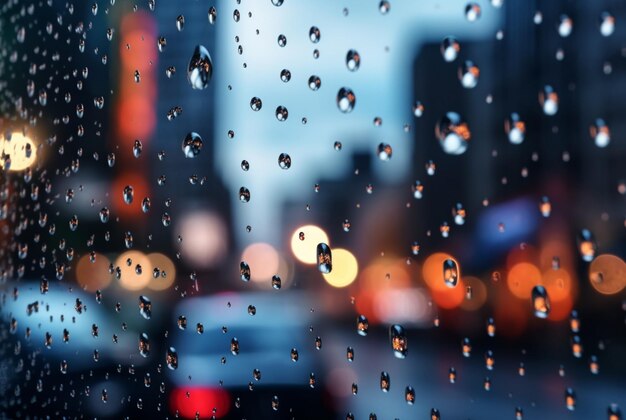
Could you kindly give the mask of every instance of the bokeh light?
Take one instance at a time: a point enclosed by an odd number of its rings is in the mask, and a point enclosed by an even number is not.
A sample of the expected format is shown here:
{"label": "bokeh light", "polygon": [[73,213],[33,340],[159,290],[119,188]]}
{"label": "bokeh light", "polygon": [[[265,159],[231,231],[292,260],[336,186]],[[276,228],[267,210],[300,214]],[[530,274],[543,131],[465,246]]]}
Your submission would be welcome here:
{"label": "bokeh light", "polygon": [[196,211],[185,215],[181,217],[178,225],[178,230],[183,239],[180,245],[181,252],[183,256],[183,260],[198,268],[211,268],[219,265],[222,261],[228,249],[228,233],[224,221],[217,215],[208,211]]}
{"label": "bokeh light", "polygon": [[279,274],[280,262],[280,256],[274,247],[266,243],[254,243],[245,248],[240,259],[249,264],[250,270],[251,280],[257,282],[262,282],[266,281],[269,283],[273,275]]}
{"label": "bokeh light", "polygon": [[[119,283],[122,287],[128,290],[135,291],[145,288],[150,282],[152,278],[153,268],[151,261],[148,256],[141,252],[132,250],[123,253],[115,260],[115,266],[121,268],[121,275]],[[138,266],[140,266],[140,270],[138,270]]]}
{"label": "bokeh light", "polygon": [[626,287],[626,265],[622,259],[614,255],[608,254],[602,254],[595,258],[589,266],[589,280],[594,289],[600,293],[608,295],[619,293]]}
{"label": "bokeh light", "polygon": [[511,293],[515,296],[521,299],[529,299],[531,295],[531,292],[534,286],[541,283],[542,276],[540,270],[533,264],[525,262],[521,262],[514,265],[509,271],[507,275],[507,285]]}
{"label": "bokeh light", "polygon": [[[37,148],[35,143],[31,138],[26,136],[20,132],[15,132],[11,134],[9,141],[5,138],[0,139],[0,155],[10,155],[10,162],[9,171],[18,171],[26,169],[35,163],[37,156]],[[0,159],[0,168],[4,168],[5,163],[5,159]]]}
{"label": "bokeh light", "polygon": [[291,249],[295,257],[300,261],[306,264],[315,264],[317,261],[316,248],[319,243],[325,243],[329,245],[329,239],[326,233],[320,228],[314,225],[304,225],[294,230],[294,231],[291,237]]}
{"label": "bokeh light", "polygon": [[103,290],[108,287],[112,280],[112,275],[108,273],[110,261],[105,255],[95,253],[93,257],[90,255],[83,255],[79,260],[76,266],[76,279],[77,281],[85,291],[94,292],[97,290]]}
{"label": "bokeh light", "polygon": [[322,274],[328,284],[334,287],[339,288],[345,287],[349,285],[356,279],[358,272],[358,263],[356,258],[349,250],[339,248],[332,250],[333,268],[331,272],[327,274]]}

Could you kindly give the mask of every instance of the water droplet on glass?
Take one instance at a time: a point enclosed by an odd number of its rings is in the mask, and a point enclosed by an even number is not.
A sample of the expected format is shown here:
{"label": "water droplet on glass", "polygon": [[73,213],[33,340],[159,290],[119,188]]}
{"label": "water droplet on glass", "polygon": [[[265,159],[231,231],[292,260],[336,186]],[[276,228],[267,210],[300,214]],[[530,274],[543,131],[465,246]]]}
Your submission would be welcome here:
{"label": "water droplet on glass", "polygon": [[443,57],[446,62],[450,62],[454,61],[457,57],[460,50],[460,45],[454,37],[448,36],[443,39],[440,49],[441,53]]}
{"label": "water droplet on glass", "polygon": [[439,121],[435,128],[435,134],[441,146],[446,153],[454,155],[459,155],[463,153],[467,150],[468,145],[471,135],[468,125],[458,113],[454,112],[448,112]]}
{"label": "water droplet on glass", "polygon": [[481,14],[481,7],[476,3],[471,2],[473,3],[468,3],[465,7],[465,14],[466,20],[470,22],[474,22],[480,18]]}
{"label": "water droplet on glass", "polygon": [[139,341],[138,348],[141,356],[145,358],[149,356],[150,350],[150,343],[148,335],[145,333],[141,333],[139,337]]}
{"label": "water droplet on glass", "polygon": [[405,330],[401,325],[397,324],[390,325],[389,332],[390,340],[393,353],[396,358],[403,359],[405,358],[408,352],[408,342]]}
{"label": "water droplet on glass", "polygon": [[381,0],[379,4],[379,12],[384,15],[388,13],[390,10],[391,6],[389,1],[385,0]]}
{"label": "water droplet on glass", "polygon": [[169,347],[166,353],[166,364],[168,368],[172,370],[176,370],[178,367],[178,355],[175,348],[173,347]]}
{"label": "water droplet on glass", "polygon": [[244,261],[241,261],[240,266],[240,279],[246,282],[250,281],[251,275],[250,268],[248,264]]}
{"label": "water droplet on glass", "polygon": [[317,264],[318,270],[322,273],[327,274],[332,271],[332,255],[330,247],[324,243],[318,243],[316,252],[317,256]]}
{"label": "water droplet on glass", "polygon": [[361,61],[359,53],[355,50],[351,49],[347,52],[346,57],[346,65],[348,69],[348,70],[353,71],[353,72],[358,70],[360,66],[360,61]]}
{"label": "water droplet on glass", "polygon": [[377,154],[380,160],[384,161],[388,161],[391,159],[392,155],[392,147],[388,144],[384,143],[380,143],[377,148]]}
{"label": "water droplet on glass", "polygon": [[261,99],[257,97],[253,97],[250,101],[250,107],[253,111],[257,111],[261,110],[262,106],[262,101]]}
{"label": "water droplet on glass", "polygon": [[321,79],[317,76],[313,75],[309,77],[308,81],[308,85],[311,90],[316,91],[321,87]]}
{"label": "water droplet on glass", "polygon": [[205,89],[208,85],[211,79],[213,70],[213,64],[208,51],[203,45],[197,45],[191,58],[188,65],[187,78],[193,89]]}
{"label": "water droplet on glass", "polygon": [[350,113],[354,108],[356,101],[355,95],[351,89],[345,87],[341,87],[338,91],[336,99],[337,105],[340,111],[344,113]]}
{"label": "water droplet on glass", "polygon": [[595,257],[597,250],[597,245],[593,234],[587,229],[583,229],[579,234],[577,239],[579,252],[583,261],[587,262],[591,262]]}
{"label": "water droplet on glass", "polygon": [[141,295],[139,298],[139,305],[140,313],[144,319],[151,319],[151,312],[152,306],[151,301],[147,296]]}
{"label": "water droplet on glass", "polygon": [[357,329],[357,333],[362,336],[366,336],[368,333],[369,327],[369,323],[367,318],[363,315],[359,315],[357,318],[356,325]]}
{"label": "water droplet on glass", "polygon": [[286,107],[282,106],[278,106],[276,109],[275,114],[278,121],[286,121],[288,117],[288,111]]}
{"label": "water droplet on glass", "polygon": [[208,20],[211,25],[215,24],[217,17],[217,9],[213,6],[211,6],[208,11]]}
{"label": "water droplet on glass", "polygon": [[458,284],[458,280],[459,276],[457,263],[451,259],[446,259],[443,264],[443,276],[446,286],[450,287],[454,287]]}
{"label": "water droplet on glass", "polygon": [[199,155],[202,149],[203,143],[201,136],[195,132],[189,132],[185,137],[182,143],[181,147],[185,157],[188,158],[194,158]]}
{"label": "water droplet on glass", "polygon": [[505,121],[505,131],[511,144],[520,144],[524,141],[525,137],[525,131],[526,129],[525,124],[517,113],[511,113]]}
{"label": "water droplet on glass", "polygon": [[609,13],[605,11],[601,13],[599,21],[599,29],[602,36],[607,37],[612,35],[615,29],[615,18]]}
{"label": "water droplet on glass", "polygon": [[603,119],[599,118],[594,121],[590,128],[590,132],[591,136],[594,141],[596,146],[600,148],[604,148],[610,143],[611,137],[609,128]]}
{"label": "water droplet on glass", "polygon": [[469,89],[473,88],[477,85],[479,78],[480,71],[478,67],[470,60],[466,60],[460,68],[459,66],[458,75],[459,79],[463,87]]}
{"label": "water droplet on glass", "polygon": [[548,295],[546,290],[542,285],[537,285],[533,287],[531,294],[531,300],[533,311],[535,316],[539,318],[547,318],[550,312],[551,307]]}
{"label": "water droplet on glass", "polygon": [[285,47],[287,44],[287,39],[285,35],[281,34],[280,34],[277,39],[277,42],[280,47]]}
{"label": "water droplet on glass", "polygon": [[124,187],[123,192],[123,198],[125,203],[127,204],[131,204],[133,200],[134,196],[134,191],[132,186],[128,185]]}
{"label": "water droplet on glass", "polygon": [[550,85],[546,85],[543,89],[539,94],[539,102],[542,108],[545,115],[551,116],[556,114],[558,110],[559,100],[558,94],[556,92]]}
{"label": "water droplet on glass", "polygon": [[564,14],[559,17],[559,19],[558,32],[560,36],[564,38],[569,37],[573,29],[573,20],[568,16]]}
{"label": "water droplet on glass", "polygon": [[388,392],[390,388],[390,377],[388,373],[384,371],[382,371],[380,375],[380,389],[384,392]]}
{"label": "water droplet on glass", "polygon": [[312,26],[309,31],[309,37],[312,43],[317,43],[319,42],[321,37],[321,33],[318,27],[314,26]]}
{"label": "water droplet on glass", "polygon": [[280,168],[286,170],[290,168],[291,166],[291,158],[288,154],[284,153],[281,153],[278,158],[278,164]]}
{"label": "water droplet on glass", "polygon": [[290,81],[291,77],[291,72],[287,69],[283,69],[282,71],[281,69],[280,77],[281,81],[285,82],[286,83]]}
{"label": "water droplet on glass", "polygon": [[251,195],[249,189],[245,187],[241,187],[239,191],[239,197],[240,201],[246,203],[250,201],[250,197]]}

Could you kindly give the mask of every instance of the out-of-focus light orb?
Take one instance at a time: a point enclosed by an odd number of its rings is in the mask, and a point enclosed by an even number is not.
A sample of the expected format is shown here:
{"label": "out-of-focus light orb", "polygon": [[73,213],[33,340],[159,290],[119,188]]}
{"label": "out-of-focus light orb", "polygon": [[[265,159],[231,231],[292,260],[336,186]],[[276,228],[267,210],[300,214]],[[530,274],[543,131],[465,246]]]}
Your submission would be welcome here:
{"label": "out-of-focus light orb", "polygon": [[533,264],[525,262],[515,264],[509,271],[507,277],[507,286],[513,295],[521,299],[530,299],[533,287],[541,283],[542,276],[540,270]]}
{"label": "out-of-focus light orb", "polygon": [[418,325],[428,323],[430,308],[428,304],[429,298],[423,289],[411,288],[399,288],[397,289],[385,289],[375,294],[373,301],[373,308],[376,318],[384,323],[400,322],[405,325],[409,324]]}
{"label": "out-of-focus light orb", "polygon": [[[330,245],[328,236],[322,229],[314,225],[304,225],[294,230],[291,239],[291,249],[295,257],[300,261],[306,264],[313,264],[317,263],[317,255],[316,251],[318,243],[324,243]],[[335,257],[335,250],[333,250],[333,261]]]}
{"label": "out-of-focus light orb", "polygon": [[240,259],[246,262],[250,267],[250,272],[251,280],[258,282],[267,281],[269,286],[272,275],[279,274],[280,262],[280,256],[274,247],[266,243],[254,243],[245,248]]}
{"label": "out-of-focus light orb", "polygon": [[445,290],[450,288],[446,283],[444,272],[444,264],[448,259],[455,264],[457,268],[457,278],[460,277],[460,270],[458,269],[459,265],[454,257],[446,253],[433,253],[426,259],[422,268],[422,272],[424,280],[431,289],[438,290]]}
{"label": "out-of-focus light orb", "polygon": [[350,251],[339,248],[332,250],[333,262],[333,270],[327,274],[322,274],[327,283],[332,286],[338,288],[345,287],[353,283],[357,276],[358,272],[358,262],[354,255]]}
{"label": "out-of-focus light orb", "polygon": [[620,258],[614,255],[606,254],[602,254],[593,260],[589,268],[589,280],[594,289],[600,293],[608,295],[619,293],[626,287],[626,263]]}
{"label": "out-of-focus light orb", "polygon": [[226,227],[222,219],[214,213],[206,211],[199,211],[185,215],[180,218],[178,230],[182,238],[180,245],[181,251],[184,259],[196,267],[201,268],[209,268],[214,267],[222,262],[228,248],[228,235]]}
{"label": "out-of-focus light orb", "polygon": [[[8,168],[9,171],[18,171],[26,169],[34,164],[36,160],[37,150],[36,146],[33,140],[19,132],[15,132],[10,135],[10,139],[3,137],[0,141],[0,155],[10,155],[10,164]],[[5,160],[0,158],[0,168],[5,168]]]}
{"label": "out-of-focus light orb", "polygon": [[[166,290],[174,283],[176,276],[176,271],[175,266],[171,259],[165,255],[160,253],[152,253],[147,255],[153,267],[152,276],[147,288],[157,291]],[[158,269],[157,277],[155,277],[155,270]]]}
{"label": "out-of-focus light orb", "polygon": [[76,266],[76,279],[79,285],[87,292],[94,292],[97,290],[102,290],[109,286],[113,277],[109,272],[109,268],[110,260],[105,256],[101,254],[95,254],[95,258],[87,254],[81,257]]}
{"label": "out-of-focus light orb", "polygon": [[[115,266],[121,268],[121,275],[119,283],[122,287],[128,290],[135,291],[145,288],[150,282],[152,278],[153,268],[151,261],[148,256],[138,251],[127,251],[120,255],[115,262]],[[128,263],[130,260],[130,266]]]}
{"label": "out-of-focus light orb", "polygon": [[465,286],[465,297],[461,305],[461,309],[472,311],[477,310],[483,306],[487,299],[487,288],[483,282],[478,278],[471,276],[464,276],[462,279]]}

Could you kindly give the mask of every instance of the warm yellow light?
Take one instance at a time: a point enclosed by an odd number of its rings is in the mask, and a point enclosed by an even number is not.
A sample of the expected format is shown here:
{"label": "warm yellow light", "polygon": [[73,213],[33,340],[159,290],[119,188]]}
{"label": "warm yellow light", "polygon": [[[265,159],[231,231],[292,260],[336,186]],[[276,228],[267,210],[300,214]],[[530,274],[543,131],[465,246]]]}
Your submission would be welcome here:
{"label": "warm yellow light", "polygon": [[358,262],[352,253],[346,249],[332,249],[332,260],[333,267],[331,272],[327,274],[322,274],[327,283],[334,287],[340,288],[348,286],[355,280],[358,273]]}
{"label": "warm yellow light", "polygon": [[273,275],[279,274],[280,258],[278,253],[274,248],[274,247],[266,243],[255,243],[250,245],[243,251],[241,260],[246,262],[250,268],[250,276],[252,281],[259,282],[267,281],[269,285]]}
{"label": "warm yellow light", "polygon": [[121,268],[121,275],[119,280],[119,284],[126,289],[134,291],[145,288],[150,282],[152,278],[153,268],[151,261],[148,256],[138,251],[127,251],[122,254],[116,259],[115,266]]}
{"label": "warm yellow light", "polygon": [[[37,152],[35,143],[29,137],[25,136],[20,132],[13,132],[9,141],[5,138],[0,139],[0,156],[5,155],[10,156],[10,165],[8,170],[13,171],[18,171],[26,169],[34,164],[36,160],[36,156]],[[4,168],[5,164],[5,160],[0,158],[0,167]]]}
{"label": "warm yellow light", "polygon": [[76,266],[76,280],[86,292],[94,292],[97,290],[103,290],[111,283],[112,276],[109,272],[109,268],[110,260],[105,256],[101,254],[96,254],[92,256],[88,254],[81,257]]}
{"label": "warm yellow light", "polygon": [[[147,255],[153,267],[152,274],[152,278],[148,284],[148,288],[158,291],[167,289],[175,282],[176,272],[175,266],[171,259],[160,253],[152,253]],[[158,268],[158,272],[154,271]]]}
{"label": "warm yellow light", "polygon": [[[298,260],[306,264],[315,264],[317,260],[316,248],[319,243],[325,243],[329,245],[329,240],[327,234],[320,228],[314,225],[306,225],[300,227],[295,230],[291,238],[291,248],[294,255]],[[333,261],[335,256],[333,251]]]}

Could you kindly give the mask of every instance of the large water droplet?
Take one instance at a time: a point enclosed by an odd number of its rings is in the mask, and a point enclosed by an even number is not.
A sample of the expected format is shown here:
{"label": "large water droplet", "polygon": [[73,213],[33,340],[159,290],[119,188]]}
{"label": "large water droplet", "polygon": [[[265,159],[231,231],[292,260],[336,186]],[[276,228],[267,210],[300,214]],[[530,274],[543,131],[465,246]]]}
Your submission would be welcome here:
{"label": "large water droplet", "polygon": [[203,45],[197,45],[191,58],[188,65],[187,78],[193,89],[205,89],[208,85],[211,79],[213,70],[213,64],[208,51]]}
{"label": "large water droplet", "polygon": [[202,149],[203,143],[201,136],[195,132],[189,132],[185,137],[182,143],[181,147],[185,157],[188,158],[194,158],[199,155]]}
{"label": "large water droplet", "polygon": [[398,324],[390,325],[389,331],[390,341],[394,356],[397,358],[404,359],[408,352],[408,342],[405,330],[402,326]]}
{"label": "large water droplet", "polygon": [[349,88],[343,87],[338,90],[336,99],[337,105],[340,111],[344,113],[348,113],[353,110],[356,102],[356,98],[354,92]]}
{"label": "large water droplet", "polygon": [[441,118],[436,126],[435,131],[436,136],[441,146],[446,153],[454,155],[459,155],[463,153],[467,150],[468,145],[471,135],[468,125],[458,113],[454,112],[448,112]]}
{"label": "large water droplet", "polygon": [[361,59],[359,54],[356,50],[352,49],[347,52],[346,59],[346,65],[348,69],[348,70],[353,71],[353,72],[358,70],[360,66]]}
{"label": "large water droplet", "polygon": [[318,270],[322,273],[327,274],[332,271],[332,255],[330,247],[324,243],[319,243],[316,250],[317,260],[317,264]]}
{"label": "large water droplet", "polygon": [[531,295],[531,302],[533,310],[535,316],[539,318],[547,318],[550,312],[551,308],[549,299],[547,291],[544,287],[540,285],[536,285],[532,290]]}

